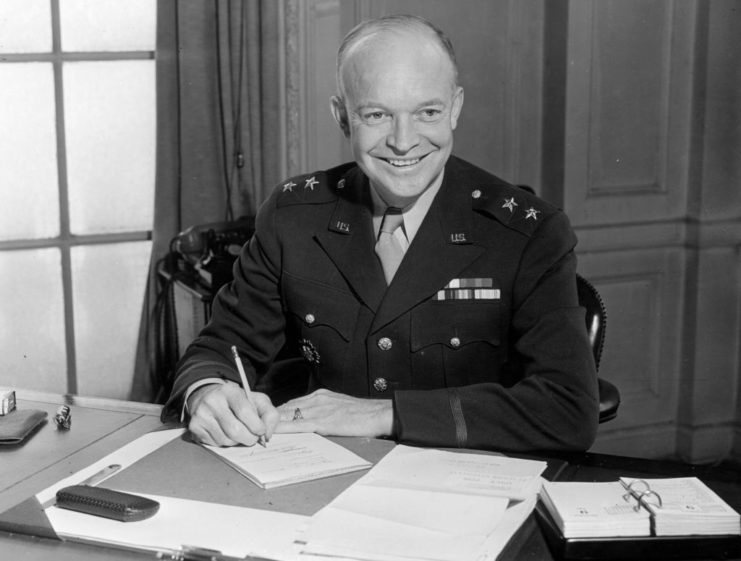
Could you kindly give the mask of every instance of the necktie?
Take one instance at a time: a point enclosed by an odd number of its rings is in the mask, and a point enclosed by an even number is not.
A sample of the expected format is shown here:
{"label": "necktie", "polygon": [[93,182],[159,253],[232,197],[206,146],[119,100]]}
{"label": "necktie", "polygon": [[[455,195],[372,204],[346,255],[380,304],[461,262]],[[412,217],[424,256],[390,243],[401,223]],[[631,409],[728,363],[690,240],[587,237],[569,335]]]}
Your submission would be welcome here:
{"label": "necktie", "polygon": [[386,280],[389,285],[404,256],[406,247],[394,233],[403,223],[403,217],[401,209],[393,207],[388,207],[383,218],[378,238],[375,247],[375,251],[381,262]]}

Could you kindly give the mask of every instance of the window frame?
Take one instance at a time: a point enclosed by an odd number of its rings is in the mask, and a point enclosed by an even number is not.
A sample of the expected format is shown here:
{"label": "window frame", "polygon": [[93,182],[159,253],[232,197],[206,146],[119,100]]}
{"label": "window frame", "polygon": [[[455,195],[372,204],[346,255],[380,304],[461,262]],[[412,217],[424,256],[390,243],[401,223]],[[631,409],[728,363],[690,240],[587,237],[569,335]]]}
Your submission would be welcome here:
{"label": "window frame", "polygon": [[59,210],[59,235],[51,238],[21,238],[9,240],[0,240],[0,251],[7,251],[58,248],[61,255],[61,265],[66,362],[66,377],[67,393],[78,394],[77,359],[74,322],[74,310],[72,276],[72,247],[143,241],[152,241],[152,229],[123,232],[78,235],[72,234],[70,226],[70,212],[66,154],[67,150],[65,123],[63,67],[66,62],[122,61],[131,60],[156,60],[156,51],[105,51],[63,52],[61,42],[61,20],[59,0],[51,0],[52,52],[0,53],[0,64],[48,62],[52,65],[54,85],[54,100],[56,137]]}

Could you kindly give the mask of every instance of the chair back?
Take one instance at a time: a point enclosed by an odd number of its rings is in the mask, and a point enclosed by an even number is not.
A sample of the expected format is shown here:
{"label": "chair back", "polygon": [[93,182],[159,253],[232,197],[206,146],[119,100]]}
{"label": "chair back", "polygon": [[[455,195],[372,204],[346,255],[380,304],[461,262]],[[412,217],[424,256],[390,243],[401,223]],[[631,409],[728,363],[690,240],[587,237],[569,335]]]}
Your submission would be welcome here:
{"label": "chair back", "polygon": [[585,319],[588,336],[592,349],[596,366],[598,371],[604,344],[606,328],[607,314],[603,300],[594,286],[581,275],[577,274],[577,289],[579,304],[586,309]]}
{"label": "chair back", "polygon": [[[586,309],[585,319],[586,327],[596,366],[598,372],[605,341],[607,316],[606,308],[602,299],[595,287],[583,277],[577,274],[577,290],[579,303]],[[602,378],[598,378],[600,405],[599,423],[615,419],[620,402],[620,396],[619,391],[615,385]]]}

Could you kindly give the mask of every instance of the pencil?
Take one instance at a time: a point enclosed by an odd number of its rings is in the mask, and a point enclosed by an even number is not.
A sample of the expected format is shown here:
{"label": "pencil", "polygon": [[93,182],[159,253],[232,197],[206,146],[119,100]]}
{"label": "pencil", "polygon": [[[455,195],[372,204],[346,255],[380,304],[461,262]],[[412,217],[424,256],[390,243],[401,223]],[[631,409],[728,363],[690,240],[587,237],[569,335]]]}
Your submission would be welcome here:
{"label": "pencil", "polygon": [[[252,403],[252,396],[251,391],[241,359],[237,349],[234,345],[230,347],[240,376],[242,385],[246,396],[249,402]],[[258,440],[259,444],[265,448],[266,444],[264,435],[259,435]]]}

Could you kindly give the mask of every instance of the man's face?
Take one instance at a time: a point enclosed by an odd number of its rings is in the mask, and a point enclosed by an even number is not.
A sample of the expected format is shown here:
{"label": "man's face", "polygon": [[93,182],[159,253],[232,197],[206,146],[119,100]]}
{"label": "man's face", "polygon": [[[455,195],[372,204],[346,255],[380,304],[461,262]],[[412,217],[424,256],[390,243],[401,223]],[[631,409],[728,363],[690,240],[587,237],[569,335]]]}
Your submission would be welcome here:
{"label": "man's face", "polygon": [[442,49],[427,36],[409,32],[401,34],[386,34],[371,39],[350,55],[343,67],[342,77],[345,100],[333,99],[333,113],[350,140],[354,158],[378,193],[387,205],[403,207],[412,202],[429,187],[442,180],[444,166],[452,150],[453,134],[463,102],[463,90],[454,85],[454,72],[452,64]]}

